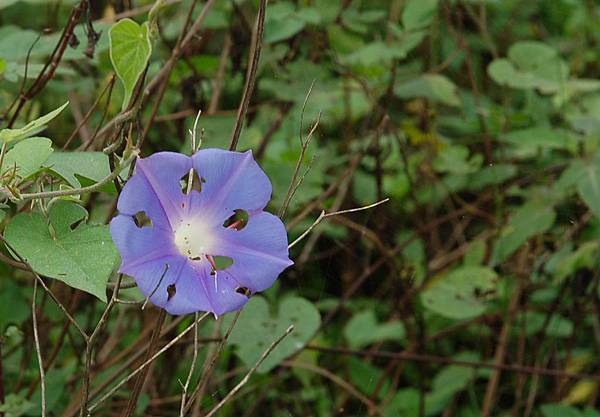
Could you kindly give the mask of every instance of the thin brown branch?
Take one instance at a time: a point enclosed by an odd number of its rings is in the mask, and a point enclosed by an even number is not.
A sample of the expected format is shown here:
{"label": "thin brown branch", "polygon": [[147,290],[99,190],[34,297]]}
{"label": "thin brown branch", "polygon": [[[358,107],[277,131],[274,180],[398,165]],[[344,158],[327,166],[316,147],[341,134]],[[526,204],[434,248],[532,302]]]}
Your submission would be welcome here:
{"label": "thin brown branch", "polygon": [[236,312],[233,320],[224,336],[218,345],[214,350],[210,356],[210,360],[206,362],[198,385],[192,394],[190,395],[188,403],[185,408],[184,413],[187,413],[196,400],[198,400],[202,398],[207,387],[217,360],[230,336],[235,326],[240,315],[241,310]]}
{"label": "thin brown branch", "polygon": [[87,411],[90,413],[96,409],[100,405],[109,398],[125,384],[128,382],[141,372],[152,363],[160,356],[181,340],[184,336],[192,330],[197,322],[200,322],[209,315],[209,313],[205,313],[196,321],[184,329],[179,335],[174,338],[162,348],[154,354],[134,371],[126,377],[124,378],[90,406]]}
{"label": "thin brown branch", "polygon": [[304,362],[296,361],[285,361],[280,364],[286,367],[303,369],[320,375],[330,380],[366,405],[369,410],[369,416],[372,413],[381,414],[381,412],[373,401],[366,397],[356,388],[341,377],[330,371],[324,368]]}
{"label": "thin brown branch", "polygon": [[41,352],[38,327],[37,321],[36,304],[38,284],[38,280],[34,280],[34,285],[31,308],[32,310],[32,321],[34,340],[34,344],[38,363],[40,378],[41,406],[41,416],[46,417],[46,387],[45,374]]}
{"label": "thin brown branch", "polygon": [[218,108],[220,97],[224,83],[225,73],[232,45],[232,40],[230,34],[226,32],[224,39],[216,76],[213,83],[213,93],[212,93],[207,112],[208,116],[214,114]]}
{"label": "thin brown branch", "polygon": [[82,13],[87,8],[88,0],[82,0],[73,8],[67,24],[64,29],[59,40],[52,53],[49,59],[44,66],[36,79],[26,92],[21,95],[16,108],[8,124],[9,128],[13,126],[20,112],[27,101],[31,99],[42,90],[53,77],[61,61],[70,39]]}
{"label": "thin brown branch", "polygon": [[479,369],[496,369],[504,371],[550,377],[562,377],[576,380],[595,379],[597,375],[581,373],[575,373],[558,369],[554,369],[498,363],[491,362],[462,360],[440,356],[414,353],[415,352],[394,352],[378,350],[377,351],[365,350],[356,350],[345,348],[320,346],[311,344],[306,347],[307,349],[327,353],[347,355],[354,355],[364,357],[369,356],[388,359],[396,359],[424,363],[433,363],[447,365],[455,365]]}
{"label": "thin brown branch", "polygon": [[369,205],[351,209],[343,210],[327,213],[323,210],[319,216],[308,229],[304,231],[301,235],[288,245],[288,248],[292,248],[294,246],[307,236],[320,222],[326,218],[343,214],[349,213],[366,210],[372,208],[389,201],[389,197],[385,199],[380,201]]}
{"label": "thin brown branch", "polygon": [[[142,392],[143,387],[150,368],[146,366],[138,375],[134,384],[133,390],[130,394],[128,403],[122,417],[129,417],[133,416],[138,402],[139,397]],[[152,335],[149,348],[148,348],[144,362],[147,362],[156,352],[160,338],[161,331],[166,318],[166,310],[160,309],[159,315],[156,321]],[[197,324],[197,320],[194,320],[194,329],[196,329]]]}
{"label": "thin brown branch", "polygon": [[35,278],[42,286],[63,313],[75,327],[84,339],[84,340],[88,340],[88,336],[85,332],[56,296],[53,292],[46,284],[37,272],[35,272],[31,266],[10,244],[4,237],[1,233],[0,236],[0,240],[17,258],[20,262],[26,266],[28,271],[32,273],[35,277]]}
{"label": "thin brown branch", "polygon": [[266,6],[267,0],[260,0],[259,10],[253,34],[253,45],[251,49],[250,59],[246,77],[246,81],[240,103],[229,149],[233,151],[236,150],[239,138],[245,119],[249,104],[254,88],[260,55],[262,47],[262,41],[264,29],[264,24],[266,12]]}
{"label": "thin brown branch", "polygon": [[252,375],[270,354],[279,344],[286,337],[293,331],[294,327],[293,325],[290,325],[283,334],[270,345],[262,354],[258,360],[255,364],[247,373],[241,381],[204,417],[213,417],[220,408],[234,397],[249,380]]}

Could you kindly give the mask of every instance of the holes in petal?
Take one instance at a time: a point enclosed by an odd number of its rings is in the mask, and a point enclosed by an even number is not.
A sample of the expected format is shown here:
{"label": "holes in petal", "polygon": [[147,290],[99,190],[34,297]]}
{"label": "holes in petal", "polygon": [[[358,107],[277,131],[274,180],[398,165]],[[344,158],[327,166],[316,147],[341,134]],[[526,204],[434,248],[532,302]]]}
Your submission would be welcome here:
{"label": "holes in petal", "polygon": [[174,284],[172,284],[167,287],[167,292],[168,296],[167,301],[171,300],[174,295],[175,297],[176,291],[176,285]]}
{"label": "holes in petal", "polygon": [[235,291],[237,293],[245,296],[248,297],[251,295],[251,291],[246,287],[237,287]]}
{"label": "holes in petal", "polygon": [[[206,181],[203,177],[199,177],[196,171],[194,169],[191,177],[192,181],[191,190],[194,190],[201,193],[202,185]],[[180,182],[181,188],[183,193],[186,194],[188,193],[188,183],[190,179],[189,173],[187,173],[181,177]]]}
{"label": "holes in petal", "polygon": [[217,270],[223,270],[231,266],[234,262],[232,258],[224,256],[214,256],[213,259],[214,259],[214,263],[213,267]]}
{"label": "holes in petal", "polygon": [[247,225],[249,217],[248,212],[242,209],[235,209],[233,215],[228,218],[223,224],[224,227],[234,229],[238,231],[243,229]]}
{"label": "holes in petal", "polygon": [[139,211],[133,216],[133,220],[135,224],[138,228],[149,227],[153,226],[152,225],[152,221],[147,215],[145,211]]}

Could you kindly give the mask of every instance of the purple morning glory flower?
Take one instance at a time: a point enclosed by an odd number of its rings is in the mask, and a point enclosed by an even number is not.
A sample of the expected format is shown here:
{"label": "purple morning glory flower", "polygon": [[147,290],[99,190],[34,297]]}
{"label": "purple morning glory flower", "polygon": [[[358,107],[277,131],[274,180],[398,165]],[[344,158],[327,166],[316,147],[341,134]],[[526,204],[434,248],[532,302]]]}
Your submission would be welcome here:
{"label": "purple morning glory flower", "polygon": [[[288,242],[285,227],[279,218],[263,210],[271,197],[272,187],[269,179],[254,160],[251,151],[243,153],[214,149],[204,149],[191,156],[170,152],[161,152],[137,161],[135,174],[126,183],[119,197],[117,207],[119,213],[110,223],[111,235],[121,255],[122,261],[119,271],[133,277],[142,293],[153,303],[176,315],[205,311],[218,315],[241,308],[248,300],[248,295],[269,288],[284,269],[293,264],[288,255]],[[200,181],[200,191],[193,189],[188,195],[181,185],[192,168]],[[217,268],[216,259],[225,257],[234,262],[223,269]],[[247,213],[247,223],[230,219],[241,210]],[[143,225],[139,220],[144,215],[151,221],[151,225]]]}

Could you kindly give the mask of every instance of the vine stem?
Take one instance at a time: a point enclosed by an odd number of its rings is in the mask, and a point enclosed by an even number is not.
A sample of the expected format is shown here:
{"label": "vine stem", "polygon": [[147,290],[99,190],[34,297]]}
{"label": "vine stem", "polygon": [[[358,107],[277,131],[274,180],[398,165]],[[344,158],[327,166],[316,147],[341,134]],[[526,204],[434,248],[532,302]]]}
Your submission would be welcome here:
{"label": "vine stem", "polygon": [[38,281],[34,279],[34,285],[31,309],[32,307],[32,320],[34,339],[36,353],[37,357],[40,376],[41,405],[41,416],[46,417],[46,392],[45,373],[41,355],[41,351],[40,347],[38,327],[37,323],[36,304],[37,293],[38,285]]}
{"label": "vine stem", "polygon": [[74,195],[97,191],[105,185],[114,180],[124,168],[130,164],[138,155],[139,152],[136,150],[131,152],[131,155],[123,162],[116,167],[113,172],[98,182],[90,186],[73,189],[62,190],[22,194],[15,199],[18,201],[27,201],[35,199],[40,199]]}

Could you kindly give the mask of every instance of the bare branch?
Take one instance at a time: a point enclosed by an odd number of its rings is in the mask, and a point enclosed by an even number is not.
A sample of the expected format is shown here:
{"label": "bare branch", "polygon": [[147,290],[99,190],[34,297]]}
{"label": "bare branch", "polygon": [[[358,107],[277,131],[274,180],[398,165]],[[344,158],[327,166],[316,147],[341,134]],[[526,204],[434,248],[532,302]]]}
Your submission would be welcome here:
{"label": "bare branch", "polygon": [[385,199],[375,203],[366,206],[350,209],[332,212],[333,213],[327,213],[323,210],[319,216],[312,225],[297,238],[293,242],[288,245],[288,250],[294,246],[302,240],[325,218],[343,214],[361,211],[366,210],[372,208],[389,201],[389,198],[385,198]]}
{"label": "bare branch", "polygon": [[252,375],[270,354],[283,340],[286,337],[294,330],[294,326],[290,325],[286,330],[284,334],[274,341],[263,353],[259,359],[255,364],[238,384],[204,417],[212,417],[225,403],[233,398],[239,391],[249,380]]}
{"label": "bare branch", "polygon": [[253,38],[254,42],[251,51],[251,57],[247,72],[246,81],[241,101],[239,106],[235,125],[229,149],[233,151],[236,149],[247,111],[251,96],[253,92],[261,51],[267,0],[260,0],[259,9],[255,29],[253,32]]}
{"label": "bare branch", "polygon": [[46,417],[46,392],[45,373],[41,354],[37,321],[36,304],[37,293],[38,283],[35,279],[34,284],[32,303],[32,319],[34,339],[35,348],[37,357],[40,376],[41,405],[41,416]]}
{"label": "bare branch", "polygon": [[88,409],[88,415],[107,399],[109,398],[125,384],[151,364],[155,360],[179,341],[200,322],[207,317],[211,313],[205,313],[197,320],[186,328],[166,345],[154,354],[133,372],[123,379],[104,395],[92,404]]}

